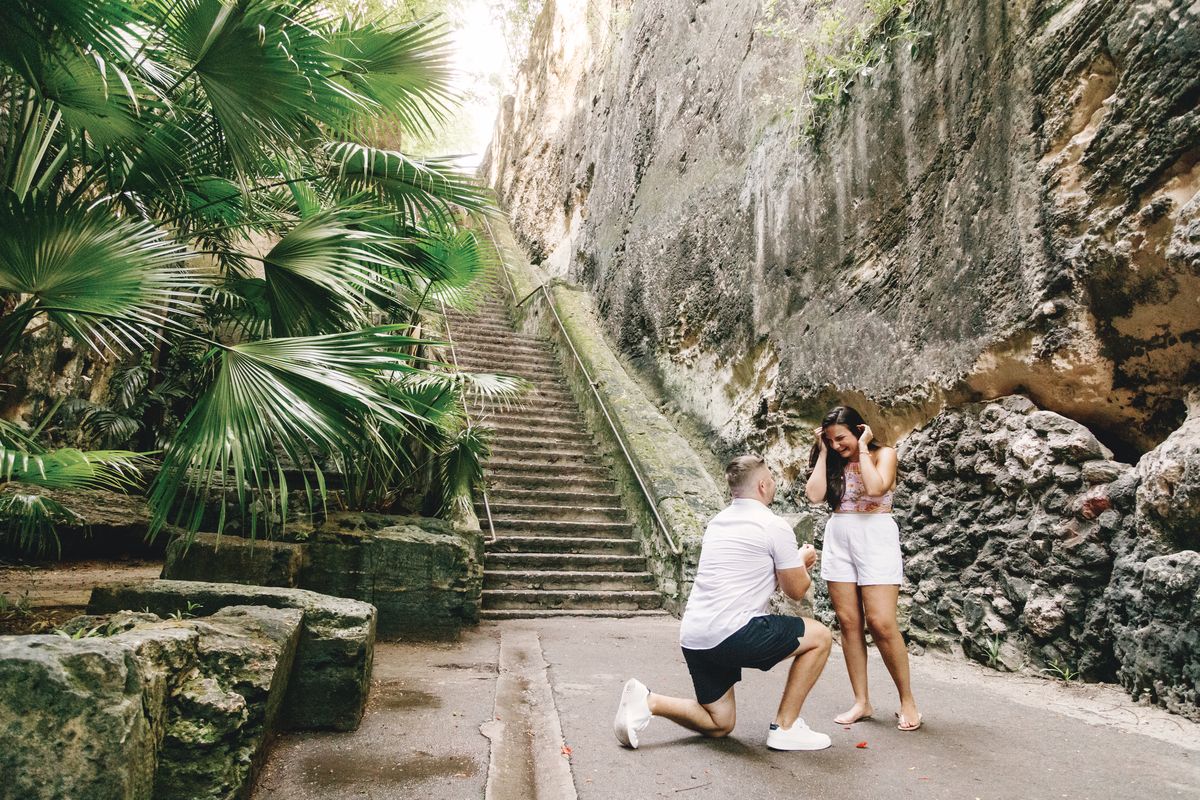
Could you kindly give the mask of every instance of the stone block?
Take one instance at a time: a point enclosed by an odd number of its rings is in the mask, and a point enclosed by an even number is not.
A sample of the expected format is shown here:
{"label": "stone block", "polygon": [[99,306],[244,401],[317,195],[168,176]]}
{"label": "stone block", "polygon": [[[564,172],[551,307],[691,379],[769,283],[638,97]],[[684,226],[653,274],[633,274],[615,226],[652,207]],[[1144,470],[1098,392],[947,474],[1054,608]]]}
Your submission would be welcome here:
{"label": "stone block", "polygon": [[249,586],[237,584],[161,580],[144,583],[101,586],[94,588],[88,610],[92,614],[145,609],[164,617],[180,612],[209,613],[231,606],[256,605],[299,609],[304,613],[300,639],[281,718],[283,728],[353,730],[358,727],[369,690],[376,622],[375,608],[365,603],[298,589]]}
{"label": "stone block", "polygon": [[136,798],[140,800],[196,800],[247,796],[281,705],[299,638],[302,610],[230,606],[205,619],[162,619],[142,612],[73,619],[67,626],[85,634],[76,640],[57,636],[9,637],[0,641],[0,726],[6,741],[21,741],[21,746],[0,748],[0,770],[16,779],[0,784],[0,797],[27,800],[58,798]]}
{"label": "stone block", "polygon": [[292,588],[297,587],[304,555],[304,545],[298,543],[250,539],[210,533],[197,533],[189,544],[187,537],[177,536],[168,546],[162,575],[164,579],[177,580],[243,583],[253,585]]}
{"label": "stone block", "polygon": [[[67,797],[77,800],[118,800],[151,798],[156,762],[157,739],[161,736],[162,698],[155,695],[146,674],[125,643],[105,638],[68,639],[48,634],[41,636],[0,637],[0,736],[6,744],[0,748],[0,798],[7,800],[36,800]],[[195,633],[188,633],[175,646],[194,647]],[[160,721],[160,731],[155,730],[154,720]]]}
{"label": "stone block", "polygon": [[[173,623],[196,631],[198,637],[195,667],[171,699],[155,777],[154,800],[215,800],[246,795],[265,756],[266,746],[281,710],[297,650],[304,613],[301,609],[281,609],[258,606],[233,606],[222,609],[208,618]],[[135,629],[119,638],[135,637],[143,631]]]}
{"label": "stone block", "polygon": [[479,531],[461,531],[444,521],[430,518],[353,514],[330,516],[308,544],[308,555],[300,579],[302,585],[311,590],[341,597],[351,597],[373,604],[378,611],[377,632],[382,639],[454,637],[463,626],[476,624],[479,620],[483,571],[483,539]]}

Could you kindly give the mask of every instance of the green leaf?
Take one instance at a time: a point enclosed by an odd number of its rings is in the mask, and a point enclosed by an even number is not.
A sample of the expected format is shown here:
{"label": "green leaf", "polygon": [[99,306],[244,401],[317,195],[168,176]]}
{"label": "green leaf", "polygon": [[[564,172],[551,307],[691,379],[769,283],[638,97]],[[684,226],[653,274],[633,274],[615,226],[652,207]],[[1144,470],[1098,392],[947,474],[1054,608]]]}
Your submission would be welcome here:
{"label": "green leaf", "polygon": [[157,334],[155,327],[167,323],[172,315],[194,313],[195,278],[181,269],[178,263],[188,252],[149,223],[115,219],[100,206],[89,210],[61,206],[52,200],[32,196],[22,203],[10,195],[0,202],[0,289],[30,296],[8,321],[22,324],[38,314],[46,315],[74,336],[97,347],[114,345],[131,351],[147,346]]}
{"label": "green leaf", "polygon": [[430,135],[448,118],[450,105],[455,99],[451,89],[450,53],[447,29],[421,21],[399,25],[383,23],[356,25],[346,18],[337,30],[330,35],[328,49],[333,79],[343,82],[355,94],[368,100],[372,114],[386,117],[411,133]]}
{"label": "green leaf", "polygon": [[53,489],[104,489],[122,491],[136,487],[141,479],[141,472],[149,463],[144,455],[122,450],[85,451],[69,448],[46,452],[33,452],[0,444],[0,481],[31,484]]}
{"label": "green leaf", "polygon": [[156,530],[172,512],[177,522],[194,530],[202,518],[203,505],[213,491],[221,496],[232,490],[243,510],[250,508],[253,494],[263,501],[273,496],[278,510],[278,469],[283,468],[309,470],[332,458],[342,465],[378,447],[391,459],[404,459],[404,453],[389,453],[383,428],[405,429],[424,419],[419,410],[404,407],[390,398],[380,381],[382,375],[413,373],[412,358],[403,349],[420,342],[394,333],[399,326],[385,326],[350,333],[313,337],[271,339],[225,347],[213,353],[219,364],[213,384],[199,399],[168,449],[150,496],[157,513]]}
{"label": "green leaf", "polygon": [[380,203],[399,212],[404,224],[415,227],[421,219],[430,215],[441,222],[451,223],[455,207],[471,212],[482,212],[491,208],[487,191],[478,181],[455,167],[449,159],[413,160],[401,153],[348,142],[334,142],[329,145],[328,153],[332,164],[330,176],[341,191],[348,194],[369,193]]}

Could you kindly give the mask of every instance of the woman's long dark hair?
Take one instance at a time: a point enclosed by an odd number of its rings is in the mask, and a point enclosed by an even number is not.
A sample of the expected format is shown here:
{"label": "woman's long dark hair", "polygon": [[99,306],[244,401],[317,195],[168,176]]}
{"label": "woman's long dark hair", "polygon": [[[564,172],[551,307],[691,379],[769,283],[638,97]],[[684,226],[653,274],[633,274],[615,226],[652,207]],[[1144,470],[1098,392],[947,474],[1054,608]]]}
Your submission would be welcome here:
{"label": "woman's long dark hair", "polygon": [[[847,461],[826,442],[827,453],[826,460],[826,491],[825,500],[835,512],[842,500],[845,490],[844,472]],[[835,425],[844,425],[856,437],[860,436],[859,426],[866,425],[865,421],[856,409],[846,406],[839,406],[830,410],[821,421],[822,437],[827,429]],[[811,470],[816,464],[820,451],[820,442],[814,442],[810,453],[809,466]],[[868,449],[875,450],[881,446],[873,439],[868,444]]]}

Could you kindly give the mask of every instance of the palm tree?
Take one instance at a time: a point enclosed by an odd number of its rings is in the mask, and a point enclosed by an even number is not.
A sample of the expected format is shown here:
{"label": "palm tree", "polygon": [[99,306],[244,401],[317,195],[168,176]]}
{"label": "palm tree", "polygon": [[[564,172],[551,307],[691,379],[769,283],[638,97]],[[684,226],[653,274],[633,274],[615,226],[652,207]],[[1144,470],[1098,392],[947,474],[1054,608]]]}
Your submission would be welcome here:
{"label": "palm tree", "polygon": [[[468,307],[487,258],[463,218],[490,210],[483,188],[442,160],[419,161],[359,140],[382,117],[417,133],[430,131],[453,105],[443,32],[427,22],[402,24],[337,17],[313,0],[6,0],[0,7],[0,356],[0,373],[12,368],[22,335],[48,323],[111,359],[133,356],[149,368],[148,385],[162,380],[161,353],[186,341],[204,347],[193,405],[165,446],[149,495],[156,529],[171,521],[194,531],[202,522],[207,497],[232,494],[243,510],[269,506],[268,518],[287,519],[291,479],[300,483],[310,506],[323,501],[328,468],[348,472],[362,502],[381,501],[389,489],[377,485],[441,452],[461,477],[464,388],[506,398],[521,388],[512,378],[447,374],[430,361],[421,319],[430,300]],[[13,538],[31,544],[68,513],[29,487],[130,486],[146,458],[131,451],[46,450],[12,423],[0,424],[0,516]],[[477,455],[487,443],[470,432]],[[251,535],[261,521],[251,512]]]}

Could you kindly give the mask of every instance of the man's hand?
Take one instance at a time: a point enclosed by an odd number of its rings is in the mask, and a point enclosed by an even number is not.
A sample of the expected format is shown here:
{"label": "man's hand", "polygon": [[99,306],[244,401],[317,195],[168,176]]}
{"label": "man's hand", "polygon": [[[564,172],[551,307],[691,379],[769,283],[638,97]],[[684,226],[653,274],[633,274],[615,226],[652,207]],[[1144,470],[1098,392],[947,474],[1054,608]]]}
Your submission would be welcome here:
{"label": "man's hand", "polygon": [[803,559],[806,569],[811,569],[815,563],[817,556],[815,548],[810,544],[804,544],[799,551]]}

